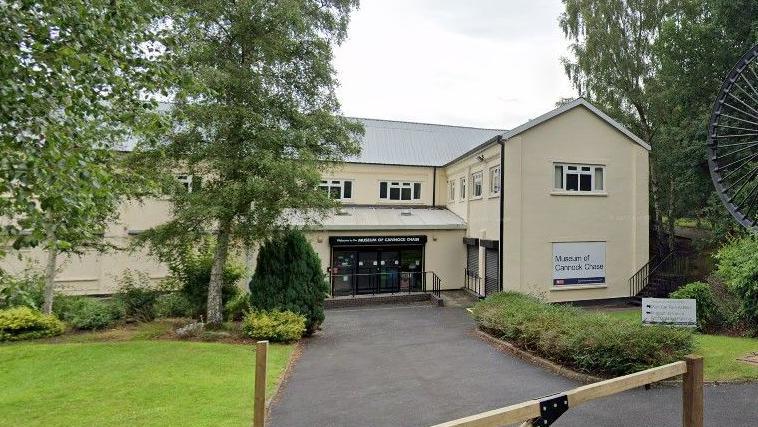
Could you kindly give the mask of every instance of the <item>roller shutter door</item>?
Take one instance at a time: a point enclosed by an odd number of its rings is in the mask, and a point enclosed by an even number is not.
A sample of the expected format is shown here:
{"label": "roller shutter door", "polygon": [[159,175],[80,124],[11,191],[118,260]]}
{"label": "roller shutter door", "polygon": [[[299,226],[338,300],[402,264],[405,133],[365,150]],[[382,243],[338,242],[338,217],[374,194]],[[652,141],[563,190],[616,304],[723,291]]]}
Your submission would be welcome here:
{"label": "roller shutter door", "polygon": [[499,276],[498,249],[487,248],[485,251],[485,296],[499,291]]}
{"label": "roller shutter door", "polygon": [[467,267],[470,273],[478,276],[479,270],[479,247],[474,245],[467,245]]}

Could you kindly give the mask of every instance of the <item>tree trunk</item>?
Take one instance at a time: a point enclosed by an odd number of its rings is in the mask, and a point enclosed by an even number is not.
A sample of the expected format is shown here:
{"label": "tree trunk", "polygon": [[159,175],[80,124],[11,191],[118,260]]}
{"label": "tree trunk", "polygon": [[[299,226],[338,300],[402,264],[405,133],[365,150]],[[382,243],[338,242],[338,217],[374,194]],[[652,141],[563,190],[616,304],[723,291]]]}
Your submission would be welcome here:
{"label": "tree trunk", "polygon": [[220,222],[216,237],[216,244],[210,278],[208,291],[207,310],[207,324],[214,326],[220,326],[223,321],[222,291],[223,281],[223,273],[227,258],[230,238],[230,221]]}
{"label": "tree trunk", "polygon": [[675,225],[676,219],[674,213],[674,198],[675,188],[674,181],[672,180],[669,187],[668,203],[667,216],[668,240],[668,250],[672,252],[675,248]]}
{"label": "tree trunk", "polygon": [[47,253],[47,258],[45,274],[44,299],[42,310],[44,314],[51,314],[53,304],[55,279],[57,259],[58,254],[57,241],[55,234],[50,225],[47,228],[47,237],[46,237],[48,246]]}

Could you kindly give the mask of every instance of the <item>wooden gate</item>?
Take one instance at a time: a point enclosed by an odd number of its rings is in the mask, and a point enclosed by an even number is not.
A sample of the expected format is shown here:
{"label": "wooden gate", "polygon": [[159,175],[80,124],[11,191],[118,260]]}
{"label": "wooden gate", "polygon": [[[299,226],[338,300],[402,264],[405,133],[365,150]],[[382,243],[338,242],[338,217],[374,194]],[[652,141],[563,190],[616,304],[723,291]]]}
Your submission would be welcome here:
{"label": "wooden gate", "polygon": [[489,411],[437,425],[436,427],[488,427],[503,426],[521,423],[521,427],[530,426],[549,426],[567,410],[590,401],[663,380],[681,375],[683,376],[682,391],[683,414],[682,425],[686,427],[703,427],[703,358],[698,356],[687,356],[684,360],[624,376],[582,386],[565,392]]}

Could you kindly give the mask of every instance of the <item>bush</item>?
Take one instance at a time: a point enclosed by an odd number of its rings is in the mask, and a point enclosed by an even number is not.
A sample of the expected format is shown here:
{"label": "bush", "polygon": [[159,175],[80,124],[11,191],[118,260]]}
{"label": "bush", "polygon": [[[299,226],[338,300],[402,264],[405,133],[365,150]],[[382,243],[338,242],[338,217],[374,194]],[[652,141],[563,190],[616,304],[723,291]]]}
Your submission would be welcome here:
{"label": "bush", "polygon": [[698,329],[703,332],[716,332],[728,329],[735,323],[724,311],[722,307],[718,302],[709,284],[701,282],[694,282],[688,284],[674,292],[670,294],[670,298],[681,299],[696,299],[696,304]]}
{"label": "bush", "polygon": [[240,292],[225,304],[224,308],[225,318],[229,321],[238,321],[243,319],[247,313],[251,311],[250,295],[246,292]]}
{"label": "bush", "polygon": [[40,274],[29,271],[24,271],[20,276],[14,276],[0,270],[0,309],[21,306],[26,306],[35,309],[41,308],[43,301],[44,278]]}
{"label": "bush", "polygon": [[[207,239],[194,247],[185,247],[177,249],[171,256],[163,255],[169,265],[173,280],[177,282],[178,290],[186,297],[192,308],[191,316],[196,317],[204,316],[207,311],[208,288],[210,280],[215,244],[211,239]],[[241,291],[236,285],[245,274],[244,267],[230,260],[224,268],[222,283],[222,305],[231,300]]]}
{"label": "bush", "polygon": [[66,322],[75,329],[84,330],[94,330],[107,328],[112,325],[121,318],[118,306],[111,302],[104,301],[89,297],[79,296],[59,296],[54,300],[53,311],[58,317]]}
{"label": "bush", "polygon": [[295,341],[301,338],[306,330],[306,320],[305,316],[289,311],[264,311],[252,312],[247,315],[243,322],[243,333],[248,336],[257,340],[269,340],[275,342],[288,342]]}
{"label": "bush", "polygon": [[758,236],[748,236],[732,241],[720,249],[716,255],[718,275],[726,282],[729,287],[740,299],[743,313],[747,321],[754,326],[758,326]]}
{"label": "bush", "polygon": [[157,317],[191,317],[194,313],[193,306],[183,293],[175,292],[169,292],[158,296],[155,303],[155,310]]}
{"label": "bush", "polygon": [[64,332],[64,324],[53,315],[45,315],[28,307],[22,306],[0,310],[0,341],[14,341],[39,338],[59,335]]}
{"label": "bush", "polygon": [[578,308],[543,303],[535,298],[511,292],[494,295],[476,304],[473,311],[478,324],[484,330],[509,341],[518,347],[579,371],[605,376],[619,376],[680,360],[693,349],[692,334],[690,330],[660,326],[644,326],[638,323],[613,318],[605,314],[588,312]]}
{"label": "bush", "polygon": [[289,231],[266,242],[259,251],[255,273],[250,283],[251,303],[254,309],[263,310],[287,310],[304,315],[306,319],[306,335],[312,335],[324,319],[323,303],[327,293],[328,287],[319,257],[301,231]]}
{"label": "bush", "polygon": [[149,282],[149,278],[145,273],[139,272],[134,272],[127,270],[120,280],[120,286],[116,296],[117,299],[122,306],[126,316],[131,317],[142,322],[148,322],[154,320],[156,316],[156,311],[155,304],[159,294],[157,290],[152,287]]}

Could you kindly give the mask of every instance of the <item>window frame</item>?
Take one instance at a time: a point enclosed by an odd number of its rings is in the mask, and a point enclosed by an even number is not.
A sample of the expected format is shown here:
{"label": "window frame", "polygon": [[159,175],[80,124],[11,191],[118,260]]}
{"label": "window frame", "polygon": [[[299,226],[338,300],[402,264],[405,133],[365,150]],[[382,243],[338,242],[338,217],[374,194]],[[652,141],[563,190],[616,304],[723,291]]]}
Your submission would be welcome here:
{"label": "window frame", "polygon": [[[379,182],[379,200],[391,202],[419,202],[423,193],[422,181],[399,181],[383,180]],[[402,198],[405,193],[404,189],[410,192],[410,198]],[[382,197],[382,193],[381,189],[384,184],[386,191],[385,197]],[[392,198],[393,189],[397,191],[398,198]]]}
{"label": "window frame", "polygon": [[[326,189],[327,195],[330,199],[339,200],[352,200],[353,196],[354,188],[354,180],[350,179],[322,179],[318,187],[320,189]],[[332,196],[332,188],[339,188],[340,193],[340,197],[336,198]],[[345,197],[345,183],[349,183],[350,191],[349,197]]]}
{"label": "window frame", "polygon": [[459,178],[459,200],[463,201],[464,200],[466,199],[466,177],[465,176]]}
{"label": "window frame", "polygon": [[[483,194],[484,184],[483,178],[484,179],[483,171],[478,171],[471,173],[471,190],[470,194],[472,199],[477,199],[482,198]],[[478,188],[478,195],[477,192],[477,186]]]}
{"label": "window frame", "polygon": [[456,184],[455,180],[449,180],[448,183],[448,202],[451,202],[455,200],[456,192]]}
{"label": "window frame", "polygon": [[[607,194],[607,166],[603,164],[586,163],[553,162],[552,166],[553,172],[553,183],[552,190],[553,194],[601,195]],[[568,189],[568,179],[569,175],[576,175],[576,189]],[[590,180],[590,190],[582,190],[582,176],[588,176]],[[560,181],[561,187],[558,186],[558,168],[561,168]],[[601,177],[599,189],[597,175],[599,169]]]}
{"label": "window frame", "polygon": [[192,193],[193,182],[194,176],[191,174],[175,174],[175,178],[179,184],[183,186],[188,193]]}
{"label": "window frame", "polygon": [[489,177],[490,183],[489,190],[491,196],[499,195],[501,190],[500,188],[501,182],[501,173],[502,173],[500,165],[496,165],[489,168]]}

